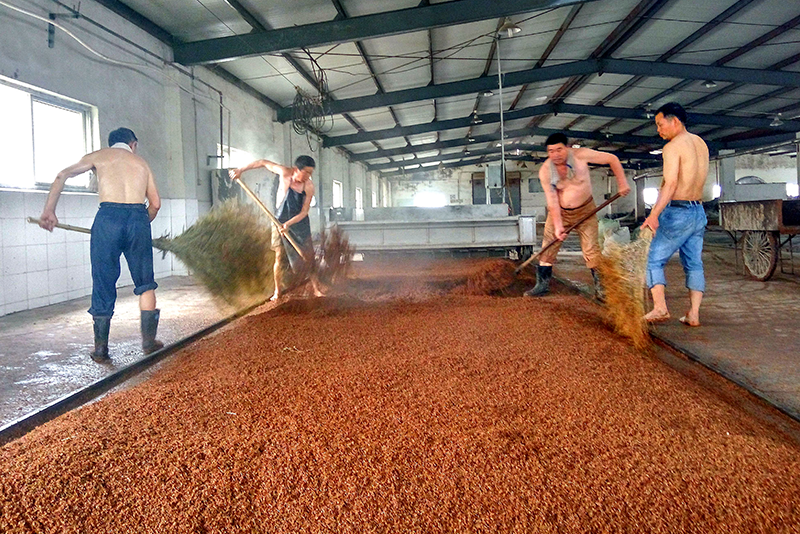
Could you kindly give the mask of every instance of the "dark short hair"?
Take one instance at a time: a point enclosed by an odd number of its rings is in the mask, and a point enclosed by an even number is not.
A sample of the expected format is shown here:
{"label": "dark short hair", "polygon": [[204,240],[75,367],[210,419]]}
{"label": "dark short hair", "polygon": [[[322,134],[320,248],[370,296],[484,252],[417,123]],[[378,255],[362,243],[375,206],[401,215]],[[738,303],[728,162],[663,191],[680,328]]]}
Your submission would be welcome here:
{"label": "dark short hair", "polygon": [[552,145],[561,144],[568,145],[568,137],[563,133],[559,132],[550,135],[546,140],[545,145],[547,147]]}
{"label": "dark short hair", "polygon": [[676,117],[681,123],[685,125],[687,118],[687,114],[683,107],[679,104],[675,102],[670,102],[662,106],[657,110],[656,114],[660,113],[666,118]]}
{"label": "dark short hair", "polygon": [[307,167],[315,168],[316,166],[315,160],[311,157],[306,155],[302,155],[297,157],[294,163],[294,166],[301,170]]}
{"label": "dark short hair", "polygon": [[109,146],[113,146],[114,144],[122,142],[122,143],[129,144],[134,141],[138,141],[133,131],[127,128],[119,128],[109,133],[108,142]]}

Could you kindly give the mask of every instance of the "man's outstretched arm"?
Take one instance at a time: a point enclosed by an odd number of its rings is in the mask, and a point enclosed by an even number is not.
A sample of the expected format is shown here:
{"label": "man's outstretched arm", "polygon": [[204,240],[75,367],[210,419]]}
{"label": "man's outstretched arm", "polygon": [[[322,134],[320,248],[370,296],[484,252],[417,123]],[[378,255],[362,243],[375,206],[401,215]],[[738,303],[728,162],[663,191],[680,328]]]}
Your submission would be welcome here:
{"label": "man's outstretched arm", "polygon": [[40,217],[39,226],[52,232],[53,229],[58,222],[55,212],[56,206],[65,185],[66,180],[84,173],[94,168],[94,163],[90,153],[78,162],[64,169],[58,173],[50,188],[44,209]]}

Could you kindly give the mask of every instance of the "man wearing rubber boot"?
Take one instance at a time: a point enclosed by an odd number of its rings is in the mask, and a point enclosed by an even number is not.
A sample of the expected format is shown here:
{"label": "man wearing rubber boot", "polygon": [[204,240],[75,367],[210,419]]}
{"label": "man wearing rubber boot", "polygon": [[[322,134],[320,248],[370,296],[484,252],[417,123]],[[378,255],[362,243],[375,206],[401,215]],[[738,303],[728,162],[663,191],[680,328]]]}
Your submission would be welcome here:
{"label": "man wearing rubber boot", "polygon": [[51,232],[58,222],[55,209],[66,180],[92,170],[97,176],[100,205],[92,227],[90,249],[93,286],[90,313],[93,318],[95,347],[90,358],[99,363],[109,362],[108,337],[117,294],[116,283],[120,274],[120,255],[125,255],[135,287],[133,292],[140,297],[142,344],[145,355],[164,347],[156,338],[160,310],[156,309],[156,303],[150,223],[155,217],[161,205],[152,172],[145,160],[137,155],[138,140],[131,129],[119,128],[109,134],[109,147],[86,155],[78,162],[59,172],[51,187],[39,225]]}
{"label": "man wearing rubber boot", "polygon": [[[565,134],[556,132],[546,139],[548,158],[539,169],[539,178],[547,200],[547,215],[543,238],[543,248],[555,240],[553,245],[541,253],[537,270],[537,284],[524,296],[535,297],[547,294],[552,276],[552,267],[562,242],[566,237],[564,229],[580,220],[595,210],[588,164],[600,164],[609,165],[617,180],[618,192],[623,196],[631,192],[618,157],[611,154],[586,148],[572,149]],[[601,253],[598,240],[598,222],[596,217],[589,217],[586,221],[576,227],[580,240],[584,261],[592,273],[596,297],[601,301],[605,299],[597,271]]]}

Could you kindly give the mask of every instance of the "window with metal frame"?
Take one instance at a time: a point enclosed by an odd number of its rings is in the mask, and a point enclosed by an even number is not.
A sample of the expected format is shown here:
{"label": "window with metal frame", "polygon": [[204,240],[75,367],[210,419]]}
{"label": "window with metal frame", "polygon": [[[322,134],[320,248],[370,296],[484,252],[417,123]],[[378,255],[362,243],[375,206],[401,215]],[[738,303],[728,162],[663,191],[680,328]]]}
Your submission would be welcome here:
{"label": "window with metal frame", "polygon": [[[0,173],[0,186],[23,189],[49,188],[59,171],[76,162],[87,153],[93,150],[92,128],[94,111],[92,106],[24,85],[11,83],[6,78],[0,78],[0,114],[3,118],[3,126],[0,130],[0,156],[5,163],[5,172]],[[87,173],[71,179],[66,183],[65,190],[88,190],[91,176]]]}

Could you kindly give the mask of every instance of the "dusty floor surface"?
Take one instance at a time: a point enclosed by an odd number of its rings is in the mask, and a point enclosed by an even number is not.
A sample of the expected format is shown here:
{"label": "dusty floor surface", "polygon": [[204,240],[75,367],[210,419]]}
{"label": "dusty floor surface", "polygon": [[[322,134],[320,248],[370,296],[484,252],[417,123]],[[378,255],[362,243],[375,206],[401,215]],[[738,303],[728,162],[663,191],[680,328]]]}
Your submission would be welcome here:
{"label": "dusty floor surface", "polygon": [[604,324],[600,309],[579,296],[561,291],[543,300],[462,295],[448,278],[470,278],[452,264],[415,270],[392,261],[371,272],[357,267],[352,285],[335,298],[287,301],[272,311],[257,312],[183,351],[146,382],[61,417],[0,449],[0,532],[778,532],[797,532],[800,524],[800,443],[742,407],[746,395],[731,385],[706,386],[669,367],[652,355],[635,351]]}
{"label": "dusty floor surface", "polygon": [[[90,305],[90,296],[42,308],[24,311],[0,318],[0,427],[19,419],[142,358],[138,300],[130,286],[120,290],[110,333],[110,349],[112,360],[109,364],[98,365],[87,356],[93,349],[91,316],[86,312]],[[160,286],[157,292],[158,304],[162,311],[157,337],[166,344],[170,344],[201,330],[233,314],[234,310],[219,307],[208,293],[189,277],[175,276],[159,282]]]}

